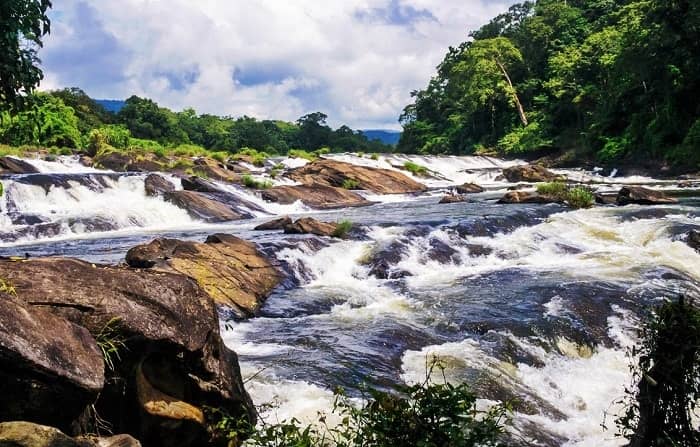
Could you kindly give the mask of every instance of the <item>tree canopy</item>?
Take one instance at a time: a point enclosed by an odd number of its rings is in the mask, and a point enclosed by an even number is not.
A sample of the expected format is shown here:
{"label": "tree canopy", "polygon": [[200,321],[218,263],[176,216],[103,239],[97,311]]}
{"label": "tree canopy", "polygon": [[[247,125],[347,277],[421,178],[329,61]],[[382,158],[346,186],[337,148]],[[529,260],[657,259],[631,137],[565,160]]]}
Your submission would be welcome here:
{"label": "tree canopy", "polygon": [[635,159],[662,161],[692,169],[700,168],[700,108],[697,101],[700,89],[700,3],[690,0],[538,0],[516,4],[470,35],[469,40],[449,50],[426,88],[412,93],[414,101],[405,108],[400,120],[405,129],[398,150],[406,152],[467,154],[485,148],[513,154],[544,149],[569,150],[576,156],[604,163]]}
{"label": "tree canopy", "polygon": [[51,6],[51,0],[3,0],[0,4],[0,110],[16,107],[23,103],[23,99],[33,91],[43,77],[42,71],[38,66],[37,48],[42,47],[42,37],[50,32],[50,22],[46,12]]}

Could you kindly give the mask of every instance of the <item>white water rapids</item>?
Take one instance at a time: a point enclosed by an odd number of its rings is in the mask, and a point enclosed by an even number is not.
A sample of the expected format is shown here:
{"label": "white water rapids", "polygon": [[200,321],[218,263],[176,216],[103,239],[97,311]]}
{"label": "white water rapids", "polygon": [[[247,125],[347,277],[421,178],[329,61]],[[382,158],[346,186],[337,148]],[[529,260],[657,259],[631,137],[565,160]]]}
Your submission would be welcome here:
{"label": "white water rapids", "polygon": [[[657,207],[601,207],[573,212],[555,205],[495,205],[494,200],[510,185],[498,178],[503,168],[519,162],[483,157],[432,157],[384,155],[375,160],[351,154],[331,155],[332,159],[400,171],[407,160],[427,167],[432,178],[413,177],[431,188],[425,195],[366,195],[375,206],[318,213],[300,204],[282,205],[265,202],[257,192],[234,185],[217,184],[221,190],[248,203],[253,219],[221,224],[206,224],[161,198],[147,196],[144,188],[145,174],[121,175],[80,166],[75,158],[61,157],[56,161],[29,160],[42,172],[52,176],[54,184],[39,184],[14,175],[1,179],[5,192],[0,201],[0,255],[65,253],[97,261],[117,262],[129,246],[162,234],[196,238],[215,231],[227,231],[263,244],[295,280],[295,285],[279,288],[268,300],[260,316],[246,321],[222,323],[226,344],[239,354],[246,387],[257,404],[274,403],[264,416],[280,420],[296,417],[309,423],[332,407],[334,385],[350,388],[365,380],[382,388],[401,381],[416,382],[425,378],[426,360],[436,355],[444,365],[447,380],[472,382],[486,404],[518,398],[514,424],[518,435],[538,445],[597,446],[624,445],[623,441],[601,427],[605,413],[610,427],[629,377],[627,349],[634,345],[637,322],[647,307],[680,293],[700,297],[700,255],[681,239],[691,229],[700,229],[697,195],[676,205]],[[323,220],[351,219],[361,230],[363,236],[350,241],[307,243],[275,233],[251,233],[253,225],[282,214],[311,214]],[[448,187],[472,181],[487,187],[487,192],[470,196],[470,202],[438,206],[437,201]],[[560,172],[604,183],[607,189],[623,183],[646,183],[669,189],[674,185],[647,178],[604,178],[593,173],[569,170]],[[299,159],[273,160],[293,168],[306,162]],[[178,178],[165,175],[180,190]],[[269,179],[262,169],[255,177]],[[290,182],[276,177],[278,184]]]}

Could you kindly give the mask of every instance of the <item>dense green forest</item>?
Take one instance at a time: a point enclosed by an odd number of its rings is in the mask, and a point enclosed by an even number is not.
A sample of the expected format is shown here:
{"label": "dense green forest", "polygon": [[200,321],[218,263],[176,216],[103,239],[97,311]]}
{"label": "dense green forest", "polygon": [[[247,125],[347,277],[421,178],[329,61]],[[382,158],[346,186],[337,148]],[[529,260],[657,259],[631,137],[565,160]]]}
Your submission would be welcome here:
{"label": "dense green forest", "polygon": [[465,154],[495,149],[503,153],[520,155],[526,152],[549,150],[567,152],[571,159],[610,162],[664,161],[677,167],[697,170],[700,164],[700,2],[693,0],[538,0],[517,4],[470,35],[470,39],[449,51],[426,88],[412,93],[415,101],[406,107],[400,119],[405,129],[398,150],[404,152]]}
{"label": "dense green forest", "polygon": [[319,112],[304,115],[294,123],[269,120],[259,120],[246,116],[237,118],[198,114],[191,108],[177,113],[160,106],[152,100],[133,96],[128,99],[124,107],[117,113],[110,112],[77,87],[49,92],[37,92],[30,97],[29,106],[4,112],[0,117],[0,142],[12,146],[30,145],[77,149],[88,147],[91,138],[99,134],[111,145],[117,148],[137,147],[143,149],[163,147],[167,148],[185,145],[195,145],[209,150],[235,152],[252,149],[269,154],[287,154],[291,149],[343,151],[390,152],[392,147],[375,140],[370,141],[358,131],[342,126],[334,130],[326,124],[327,115]]}

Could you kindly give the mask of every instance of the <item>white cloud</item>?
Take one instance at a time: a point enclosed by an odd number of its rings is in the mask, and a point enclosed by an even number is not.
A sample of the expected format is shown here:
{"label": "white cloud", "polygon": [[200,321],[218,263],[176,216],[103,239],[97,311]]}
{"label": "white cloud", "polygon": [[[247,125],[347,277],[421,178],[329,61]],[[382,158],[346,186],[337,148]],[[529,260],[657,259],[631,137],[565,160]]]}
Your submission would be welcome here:
{"label": "white cloud", "polygon": [[201,112],[238,116],[246,114],[264,118],[295,119],[305,113],[319,110],[328,114],[332,125],[345,123],[357,128],[378,128],[397,127],[398,114],[410,100],[409,91],[424,87],[449,46],[463,41],[467,34],[507,7],[512,1],[502,0],[340,0],[321,2],[314,0],[121,0],[66,0],[54,3],[53,33],[45,40],[44,58],[46,77],[42,87],[81,86],[92,96],[102,98],[124,98],[134,94],[150,97],[162,105],[178,110],[190,106]]}

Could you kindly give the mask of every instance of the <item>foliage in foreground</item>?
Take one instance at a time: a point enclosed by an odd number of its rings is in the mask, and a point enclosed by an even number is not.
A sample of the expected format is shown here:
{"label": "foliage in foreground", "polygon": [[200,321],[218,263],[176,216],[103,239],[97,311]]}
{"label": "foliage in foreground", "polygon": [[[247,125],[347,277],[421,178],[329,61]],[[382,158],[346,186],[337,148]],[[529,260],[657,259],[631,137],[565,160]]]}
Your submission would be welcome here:
{"label": "foliage in foreground", "polygon": [[346,447],[396,447],[401,446],[446,447],[495,446],[501,445],[505,425],[509,423],[509,410],[507,406],[495,406],[486,411],[478,410],[475,396],[466,384],[454,385],[448,383],[434,384],[427,380],[423,383],[409,386],[401,386],[389,392],[372,389],[365,389],[365,404],[357,406],[342,390],[336,391],[336,400],[332,412],[342,420],[337,426],[327,425],[325,416],[320,414],[316,424],[305,425],[294,419],[275,424],[264,424],[259,428],[253,429],[228,417],[219,410],[208,411],[219,435],[237,441],[243,436],[249,436],[246,447],[319,447],[323,446]]}
{"label": "foliage in foreground", "polygon": [[621,435],[628,439],[631,447],[654,447],[669,446],[688,447],[700,445],[700,432],[693,427],[692,416],[696,409],[700,395],[700,310],[692,303],[687,303],[682,296],[678,301],[665,303],[657,309],[655,315],[642,331],[642,344],[631,353],[639,358],[638,364],[632,366],[634,386],[627,390],[627,409],[617,420]]}
{"label": "foliage in foreground", "polygon": [[566,203],[573,208],[589,208],[594,204],[595,198],[592,192],[588,189],[578,186],[570,188],[568,185],[562,182],[550,182],[548,183],[542,183],[537,185],[537,191],[539,194],[549,196]]}

